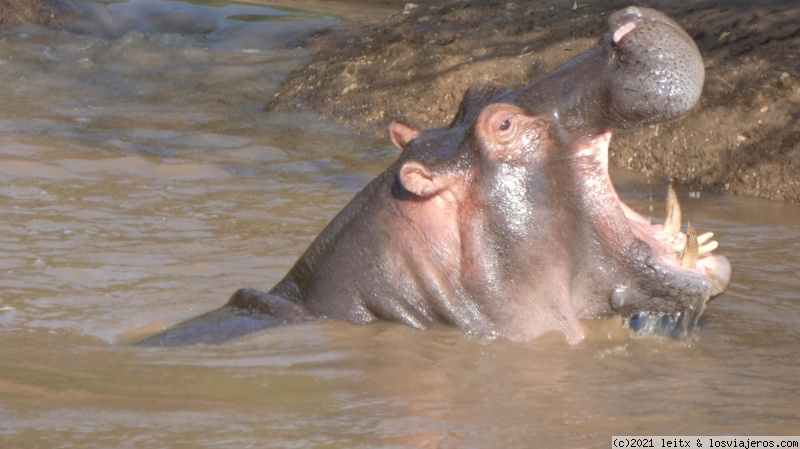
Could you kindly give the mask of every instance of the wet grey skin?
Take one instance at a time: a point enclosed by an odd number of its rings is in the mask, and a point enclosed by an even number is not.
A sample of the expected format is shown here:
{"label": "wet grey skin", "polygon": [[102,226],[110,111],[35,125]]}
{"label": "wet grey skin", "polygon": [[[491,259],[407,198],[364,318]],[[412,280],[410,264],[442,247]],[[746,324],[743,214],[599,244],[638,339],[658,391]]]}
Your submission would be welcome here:
{"label": "wet grey skin", "polygon": [[478,82],[467,91],[454,121],[448,126],[420,132],[398,121],[390,125],[390,137],[402,154],[388,169],[366,186],[330,223],[277,285],[267,292],[250,289],[237,290],[225,306],[175,326],[139,342],[144,345],[216,344],[277,325],[327,318],[362,324],[384,319],[423,329],[442,322],[470,334],[498,336],[525,342],[551,330],[563,333],[569,343],[579,343],[585,336],[580,321],[618,315],[641,325],[641,317],[653,316],[658,320],[693,324],[710,298],[722,293],[730,282],[730,266],[725,257],[711,254],[716,245],[708,233],[698,237],[693,228],[681,233],[680,208],[672,193],[665,224],[652,224],[620,201],[607,173],[610,131],[666,121],[688,112],[698,100],[704,79],[703,62],[695,44],[680,26],[655,10],[631,7],[609,16],[609,29],[597,46],[534,83],[515,91],[490,82]]}

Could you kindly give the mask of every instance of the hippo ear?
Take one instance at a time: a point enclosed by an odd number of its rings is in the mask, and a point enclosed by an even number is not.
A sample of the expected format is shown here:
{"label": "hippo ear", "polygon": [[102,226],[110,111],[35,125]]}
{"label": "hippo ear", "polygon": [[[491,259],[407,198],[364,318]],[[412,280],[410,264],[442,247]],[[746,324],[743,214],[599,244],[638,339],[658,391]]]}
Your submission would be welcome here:
{"label": "hippo ear", "polygon": [[403,123],[396,120],[393,120],[390,125],[389,130],[391,139],[396,147],[403,151],[408,143],[419,135],[420,132]]}
{"label": "hippo ear", "polygon": [[401,184],[406,190],[419,197],[428,197],[438,192],[442,187],[441,180],[424,165],[418,161],[408,160],[401,165],[398,175]]}

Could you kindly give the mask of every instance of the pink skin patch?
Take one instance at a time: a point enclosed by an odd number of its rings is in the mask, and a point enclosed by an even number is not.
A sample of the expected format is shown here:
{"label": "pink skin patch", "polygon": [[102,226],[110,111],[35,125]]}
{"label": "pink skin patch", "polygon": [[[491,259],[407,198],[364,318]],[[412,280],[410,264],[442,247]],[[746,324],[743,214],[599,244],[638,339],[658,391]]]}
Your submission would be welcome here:
{"label": "pink skin patch", "polygon": [[622,38],[634,29],[636,26],[635,22],[629,22],[624,25],[614,32],[613,37],[613,43],[619,43]]}

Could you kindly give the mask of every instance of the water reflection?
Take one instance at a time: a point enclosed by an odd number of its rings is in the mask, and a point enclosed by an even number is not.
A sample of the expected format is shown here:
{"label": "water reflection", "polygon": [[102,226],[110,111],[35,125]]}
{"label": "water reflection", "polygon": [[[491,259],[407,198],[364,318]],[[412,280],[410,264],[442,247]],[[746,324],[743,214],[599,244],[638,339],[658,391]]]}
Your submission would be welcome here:
{"label": "water reflection", "polygon": [[[133,348],[124,344],[221,304],[237,287],[268,287],[276,282],[336,212],[396,155],[390,144],[356,136],[329,120],[310,114],[265,115],[260,110],[284,76],[308,57],[307,51],[288,44],[297,36],[263,42],[284,21],[247,22],[250,32],[221,34],[135,28],[109,37],[25,27],[0,33],[0,285],[0,439],[3,447],[476,447],[605,447],[612,434],[793,434],[800,416],[797,382],[800,330],[800,210],[788,205],[704,194],[697,200],[682,192],[683,211],[699,229],[713,229],[735,271],[730,291],[708,305],[697,340],[689,343],[629,338],[615,322],[590,323],[591,341],[571,348],[555,333],[526,345],[467,337],[445,327],[423,332],[391,324],[363,326],[326,322],[276,329],[224,347]],[[623,198],[639,211],[663,210],[665,185],[620,171],[613,176]],[[165,2],[133,2],[102,7],[112,16],[120,8],[140,5],[175,6]],[[311,15],[302,13],[297,28],[301,36]]]}
{"label": "water reflection", "polygon": [[[135,30],[145,34],[174,34],[186,36],[202,36],[209,40],[212,46],[230,49],[241,47],[242,41],[247,41],[251,50],[260,50],[278,48],[293,39],[298,39],[319,28],[336,23],[334,19],[319,13],[284,7],[269,7],[221,2],[208,4],[158,0],[129,0],[124,2],[86,2],[78,4],[78,19],[66,27],[72,31],[111,39],[115,39]],[[271,22],[267,27],[259,22]]]}

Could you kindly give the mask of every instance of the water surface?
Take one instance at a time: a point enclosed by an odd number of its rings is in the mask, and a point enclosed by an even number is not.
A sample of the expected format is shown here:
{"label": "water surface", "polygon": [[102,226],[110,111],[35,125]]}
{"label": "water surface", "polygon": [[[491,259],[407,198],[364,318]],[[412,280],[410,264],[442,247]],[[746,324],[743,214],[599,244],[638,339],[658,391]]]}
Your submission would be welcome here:
{"label": "water surface", "polygon": [[[800,393],[796,387],[800,369],[800,210],[793,206],[750,199],[680,192],[685,214],[699,231],[713,230],[735,270],[730,290],[709,305],[695,339],[685,342],[631,338],[614,322],[591,324],[589,342],[571,348],[556,334],[526,344],[469,337],[444,327],[422,332],[394,324],[359,326],[327,321],[276,329],[220,347],[140,348],[129,344],[168,325],[220,306],[239,286],[270,288],[342,206],[397,155],[387,142],[356,136],[328,119],[311,114],[266,114],[260,111],[286,74],[310,56],[293,42],[334,19],[301,11],[257,8],[231,11],[167,2],[132,2],[89,6],[110,25],[77,33],[26,27],[0,33],[0,277],[0,448],[229,448],[447,448],[608,447],[612,434],[695,435],[792,435],[800,429]],[[667,187],[659,181],[620,171],[614,179],[623,197],[638,211],[660,217]],[[202,27],[186,25],[185,15],[203,17]]]}

